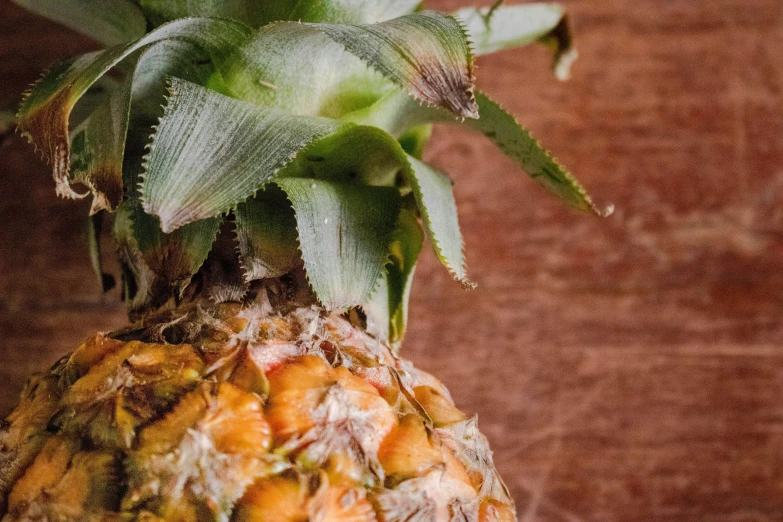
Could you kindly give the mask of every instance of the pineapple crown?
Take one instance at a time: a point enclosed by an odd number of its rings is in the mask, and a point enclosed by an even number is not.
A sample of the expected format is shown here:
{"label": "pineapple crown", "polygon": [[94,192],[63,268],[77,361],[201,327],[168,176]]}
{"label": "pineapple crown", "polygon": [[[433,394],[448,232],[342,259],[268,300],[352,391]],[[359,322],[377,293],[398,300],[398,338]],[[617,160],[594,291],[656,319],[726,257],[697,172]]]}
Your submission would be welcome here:
{"label": "pineapple crown", "polygon": [[90,242],[97,274],[102,281],[97,229],[105,213],[114,215],[113,233],[123,264],[124,295],[132,313],[143,313],[184,297],[197,275],[206,272],[221,229],[231,228],[232,254],[242,280],[234,284],[236,298],[255,281],[278,277],[302,266],[314,293],[325,308],[341,310],[359,307],[396,343],[403,337],[412,275],[426,234],[440,260],[458,282],[471,287],[466,273],[463,246],[450,179],[420,160],[433,122],[463,125],[488,137],[536,181],[574,208],[599,213],[582,187],[514,118],[474,87],[474,56],[538,41],[553,49],[556,76],[565,78],[575,55],[564,9],[551,4],[467,8],[451,14],[422,10],[419,0],[217,0],[194,2],[163,0],[13,0],[19,4],[106,44],[106,49],[83,55],[51,68],[24,98],[17,119],[18,127],[52,165],[58,195],[69,198],[92,196]]}

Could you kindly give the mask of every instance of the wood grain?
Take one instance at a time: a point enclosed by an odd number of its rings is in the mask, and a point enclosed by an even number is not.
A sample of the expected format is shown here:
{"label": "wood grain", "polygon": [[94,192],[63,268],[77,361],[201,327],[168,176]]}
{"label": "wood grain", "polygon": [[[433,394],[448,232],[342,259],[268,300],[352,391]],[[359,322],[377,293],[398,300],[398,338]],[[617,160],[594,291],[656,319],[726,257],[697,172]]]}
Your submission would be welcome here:
{"label": "wood grain", "polygon": [[[602,0],[568,0],[582,55],[570,83],[558,83],[547,73],[548,58],[541,48],[507,52],[479,60],[479,85],[517,115],[587,184],[599,201],[613,201],[619,210],[608,221],[572,214],[547,197],[484,140],[449,129],[439,129],[428,158],[454,176],[475,292],[463,292],[427,254],[417,274],[406,355],[447,382],[460,406],[480,414],[482,430],[490,437],[499,466],[520,507],[520,521],[783,521],[783,73],[783,4],[778,0]],[[0,335],[5,361],[0,369],[0,410],[8,411],[29,372],[46,367],[93,331],[116,328],[125,322],[116,292],[100,297],[90,270],[83,237],[86,204],[57,201],[46,169],[23,140],[12,137],[0,147]],[[3,2],[0,7],[0,104],[10,102],[53,61],[92,48],[89,42]],[[430,6],[451,9],[467,3],[461,0],[439,0]]]}

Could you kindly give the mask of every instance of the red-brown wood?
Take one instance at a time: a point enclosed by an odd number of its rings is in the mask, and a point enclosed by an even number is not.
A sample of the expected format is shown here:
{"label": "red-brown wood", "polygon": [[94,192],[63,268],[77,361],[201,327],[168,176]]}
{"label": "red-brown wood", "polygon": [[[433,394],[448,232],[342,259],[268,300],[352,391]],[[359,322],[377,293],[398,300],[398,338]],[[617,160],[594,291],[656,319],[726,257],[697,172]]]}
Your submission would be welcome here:
{"label": "red-brown wood", "polygon": [[[573,214],[548,197],[482,138],[448,129],[438,130],[427,158],[454,176],[471,271],[479,289],[465,293],[427,254],[417,274],[406,355],[445,381],[461,407],[480,414],[482,429],[491,440],[499,466],[519,505],[521,521],[783,521],[783,44],[783,4],[778,0],[568,0],[581,54],[570,83],[557,83],[548,72],[544,49],[513,50],[479,60],[479,85],[529,126],[583,180],[599,201],[614,201],[618,211],[608,221]],[[83,237],[86,202],[57,201],[48,172],[24,140],[14,136],[0,146],[0,411],[9,411],[28,373],[45,368],[90,333],[120,327],[125,319],[116,291],[101,297],[90,269]],[[5,2],[0,7],[0,106],[10,102],[53,61],[93,48],[89,42]],[[451,9],[467,3],[462,0],[439,0],[430,6]]]}

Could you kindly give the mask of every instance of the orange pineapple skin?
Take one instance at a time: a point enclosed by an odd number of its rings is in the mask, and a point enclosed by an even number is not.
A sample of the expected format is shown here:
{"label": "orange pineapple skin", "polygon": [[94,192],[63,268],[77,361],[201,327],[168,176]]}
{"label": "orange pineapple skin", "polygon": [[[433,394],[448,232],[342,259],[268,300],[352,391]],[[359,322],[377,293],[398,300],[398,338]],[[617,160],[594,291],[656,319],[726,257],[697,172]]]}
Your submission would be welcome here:
{"label": "orange pineapple skin", "polygon": [[49,373],[34,377],[24,391],[21,403],[0,427],[0,512],[3,522],[28,520],[89,521],[385,522],[424,521],[506,522],[516,520],[513,503],[494,467],[486,439],[477,431],[476,420],[457,410],[443,384],[398,356],[387,346],[341,315],[329,314],[317,306],[293,308],[285,313],[273,313],[261,305],[222,304],[179,309],[114,334],[96,335],[55,365]]}

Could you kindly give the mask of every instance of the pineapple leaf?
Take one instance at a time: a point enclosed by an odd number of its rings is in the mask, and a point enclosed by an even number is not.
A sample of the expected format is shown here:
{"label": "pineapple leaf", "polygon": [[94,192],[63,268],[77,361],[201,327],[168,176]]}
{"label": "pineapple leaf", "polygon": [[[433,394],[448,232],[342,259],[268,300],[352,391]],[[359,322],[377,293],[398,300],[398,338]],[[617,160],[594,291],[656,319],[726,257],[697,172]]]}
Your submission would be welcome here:
{"label": "pineapple leaf", "polygon": [[472,129],[482,133],[492,141],[534,179],[538,183],[573,208],[584,211],[591,211],[598,215],[604,216],[610,214],[612,209],[601,210],[594,204],[584,188],[565,168],[560,165],[546,149],[531,135],[529,131],[520,125],[515,118],[482,93],[477,93],[477,100],[481,116],[479,120],[467,120],[463,123]]}
{"label": "pineapple leaf", "polygon": [[[104,76],[94,83],[82,96],[73,108],[70,116],[71,140],[73,142],[74,130],[83,125],[86,120],[103,104],[106,103],[110,96],[116,91],[122,88],[124,82],[123,78],[114,79],[108,76]],[[20,104],[17,104],[14,114],[14,118],[16,121],[16,115],[19,111]]]}
{"label": "pineapple leaf", "polygon": [[376,23],[414,12],[421,0],[330,0],[278,1],[240,0],[201,0],[197,2],[185,0],[141,0],[141,6],[148,18],[156,25],[179,18],[192,17],[214,16],[237,19],[255,27],[276,21],[292,21],[342,23]]}
{"label": "pineapple leaf", "polygon": [[300,258],[297,238],[296,219],[290,203],[280,188],[273,184],[269,184],[246,202],[239,205],[235,211],[236,232],[239,254],[239,261],[243,268],[246,282],[269,277],[278,277],[290,271],[296,265]]}
{"label": "pineapple leaf", "polygon": [[52,164],[58,195],[73,198],[82,197],[70,187],[68,174],[70,163],[69,118],[74,106],[90,87],[109,70],[140,48],[165,39],[180,38],[195,42],[207,51],[215,63],[221,62],[230,49],[234,49],[250,36],[251,30],[238,22],[215,19],[184,19],[165,25],[134,42],[113,47],[104,51],[90,53],[54,67],[37,82],[22,103],[17,118],[19,128]]}
{"label": "pineapple leaf", "polygon": [[220,69],[231,96],[258,105],[281,109],[297,115],[335,117],[371,104],[394,86],[379,74],[369,70],[367,65],[324,34],[308,25],[295,23],[276,23],[262,27],[251,40],[236,51]]}
{"label": "pineapple leaf", "polygon": [[416,99],[429,104],[445,108],[462,117],[474,118],[478,116],[473,94],[473,58],[466,35],[458,21],[450,15],[432,11],[424,11],[371,25],[312,24],[334,40],[413,95]]}
{"label": "pineapple leaf", "polygon": [[[159,306],[170,298],[179,298],[183,290],[206,260],[218,233],[220,222],[218,218],[203,220],[187,225],[170,234],[163,234],[156,220],[143,212],[138,205],[134,206],[127,201],[122,201],[115,215],[114,236],[125,270],[131,273],[124,276],[124,297],[132,310],[140,310],[151,305]],[[132,283],[134,289],[127,288]]]}
{"label": "pineapple leaf", "polygon": [[463,125],[483,134],[512,159],[535,180],[570,206],[579,210],[590,211],[603,216],[610,214],[613,208],[600,209],[596,206],[579,182],[546,151],[537,140],[508,113],[485,95],[477,92],[476,97],[480,115],[479,119],[457,120],[450,113],[436,108],[422,107],[404,93],[399,92],[389,94],[372,108],[347,115],[343,120],[378,127],[395,136],[402,135],[407,130],[423,124],[436,122]]}
{"label": "pineapple leaf", "polygon": [[87,225],[86,236],[90,261],[99,286],[103,292],[106,292],[114,286],[115,282],[112,276],[103,272],[103,261],[101,249],[101,241],[104,213],[98,213],[88,216]]}
{"label": "pineapple leaf", "polygon": [[263,26],[253,38],[233,55],[221,69],[232,96],[260,105],[279,108],[301,115],[336,117],[370,105],[394,88],[393,82],[402,87],[419,101],[449,109],[461,116],[474,116],[472,57],[466,38],[458,22],[450,16],[428,12],[422,12],[373,25],[304,24],[283,22]]}
{"label": "pineapple leaf", "polygon": [[274,181],[287,195],[295,212],[304,267],[311,285],[322,304],[329,310],[339,310],[366,303],[382,273],[400,207],[399,191],[390,187],[374,187],[301,178],[288,178]]}
{"label": "pineapple leaf", "polygon": [[265,1],[251,0],[199,0],[195,2],[191,0],[139,0],[140,7],[152,24],[157,26],[176,19],[191,17],[217,17],[237,20],[255,27],[258,19],[255,13]]}
{"label": "pineapple leaf", "polygon": [[368,126],[346,126],[336,133],[314,143],[297,156],[293,163],[278,174],[278,178],[297,177],[311,178],[343,183],[355,183],[380,186],[398,186],[407,184],[412,189],[437,257],[462,286],[471,287],[466,275],[462,238],[457,219],[457,212],[450,179],[407,154],[399,143],[382,130]]}
{"label": "pineapple leaf", "polygon": [[323,22],[349,24],[365,24],[376,23],[388,20],[411,13],[420,5],[421,0],[318,0],[261,2],[260,10],[266,22],[281,20],[312,22]]}
{"label": "pineapple leaf", "polygon": [[131,88],[133,81],[133,74],[128,74],[125,80],[106,97],[82,124],[73,131],[71,142],[71,159],[69,179],[70,183],[80,183],[88,187],[94,196],[91,207],[90,215],[102,210],[114,210],[123,197],[123,175],[122,170],[131,100]]}
{"label": "pineapple leaf", "polygon": [[133,102],[131,113],[134,125],[138,130],[145,145],[149,139],[152,126],[157,124],[162,115],[166,96],[168,95],[167,82],[168,77],[172,76],[199,84],[215,87],[215,80],[220,77],[216,72],[216,66],[199,46],[189,41],[172,39],[158,42],[147,47],[141,56],[135,72],[133,83]]}
{"label": "pineapple leaf", "polygon": [[438,172],[419,160],[409,156],[409,160],[413,174],[410,179],[416,201],[437,256],[442,263],[457,280],[466,288],[471,288],[475,285],[467,279],[463,240],[458,222],[456,203],[454,199],[451,180],[445,175]]}
{"label": "pineapple leaf", "polygon": [[475,55],[482,55],[535,42],[541,42],[552,49],[554,56],[554,69],[556,77],[563,80],[568,79],[571,66],[577,56],[566,14],[564,8],[556,4],[528,4],[523,5],[460,9],[456,14],[465,24],[474,46]]}
{"label": "pineapple leaf", "polygon": [[422,159],[424,148],[432,134],[433,130],[433,126],[430,124],[424,124],[412,128],[401,135],[398,140],[405,152],[417,159]]}
{"label": "pineapple leaf", "polygon": [[415,127],[433,122],[450,121],[454,119],[447,113],[435,108],[423,106],[406,93],[400,90],[395,90],[388,93],[371,105],[343,115],[340,120],[379,128],[396,137],[400,137]]}
{"label": "pineapple leaf", "polygon": [[[398,142],[380,129],[343,123],[323,118],[296,116],[274,109],[267,109],[229,98],[192,83],[172,77],[170,98],[152,143],[142,188],[145,211],[160,217],[163,232],[170,232],[185,224],[227,212],[274,179],[303,178],[327,181],[331,183],[395,186],[401,173],[413,189],[438,257],[457,280],[468,287],[462,252],[462,241],[449,179],[406,154]],[[250,242],[251,227],[262,225],[244,221],[239,239],[245,243],[243,264],[252,278],[254,261],[248,257],[254,249]],[[247,211],[260,208],[252,203],[239,212],[240,221],[254,217]]]}
{"label": "pineapple leaf", "polygon": [[184,287],[205,261],[217,236],[221,222],[220,218],[209,218],[190,223],[169,234],[163,234],[155,218],[143,212],[138,206],[132,213],[134,235],[137,241],[138,248],[152,272],[163,281],[178,283]]}
{"label": "pineapple leaf", "polygon": [[[474,55],[482,55],[509,48],[521,46],[536,42],[546,45],[554,52],[554,71],[557,78],[564,80],[569,77],[571,65],[578,55],[573,46],[573,40],[565,11],[560,6],[553,4],[532,4],[512,6],[501,6],[502,2],[496,2],[493,6],[484,8],[466,8],[456,12],[455,16],[464,21],[465,27],[474,48]],[[401,136],[415,126],[434,121],[452,121],[446,115],[420,106],[402,91],[396,90],[385,93],[372,104],[341,115],[341,120],[380,127],[395,136]]]}
{"label": "pineapple leaf", "polygon": [[169,234],[164,234],[155,218],[143,212],[139,200],[138,188],[141,167],[138,163],[126,161],[126,174],[128,178],[128,197],[119,206],[116,213],[114,233],[122,257],[126,265],[134,274],[133,279],[138,287],[135,295],[125,296],[133,310],[149,305],[150,300],[165,300],[171,297],[177,298],[206,260],[218,233],[221,220],[217,218],[207,219],[188,224]]}
{"label": "pineapple leaf", "polygon": [[355,183],[379,186],[393,186],[397,183],[400,172],[409,170],[403,151],[391,136],[379,129],[373,127],[344,124],[339,131],[313,143],[299,155],[290,166],[280,172],[279,177],[304,177],[344,183]]}
{"label": "pineapple leaf", "polygon": [[422,248],[424,236],[421,226],[412,212],[403,209],[400,213],[397,225],[393,235],[387,265],[369,302],[362,306],[368,317],[368,331],[379,336],[386,336],[392,345],[397,347],[401,344],[406,330],[408,313],[408,303],[416,264]]}
{"label": "pineapple leaf", "polygon": [[330,119],[298,116],[277,110],[259,107],[227,97],[187,81],[171,78],[167,106],[150,147],[141,189],[145,212],[159,216],[163,231],[168,233],[188,223],[212,217],[229,210],[261,188],[303,148],[318,139],[334,132],[345,125]]}
{"label": "pineapple leaf", "polygon": [[39,15],[59,23],[75,31],[83,34],[105,45],[113,45],[133,41],[145,35],[147,23],[145,17],[137,5],[132,0],[13,0],[13,2]]}

